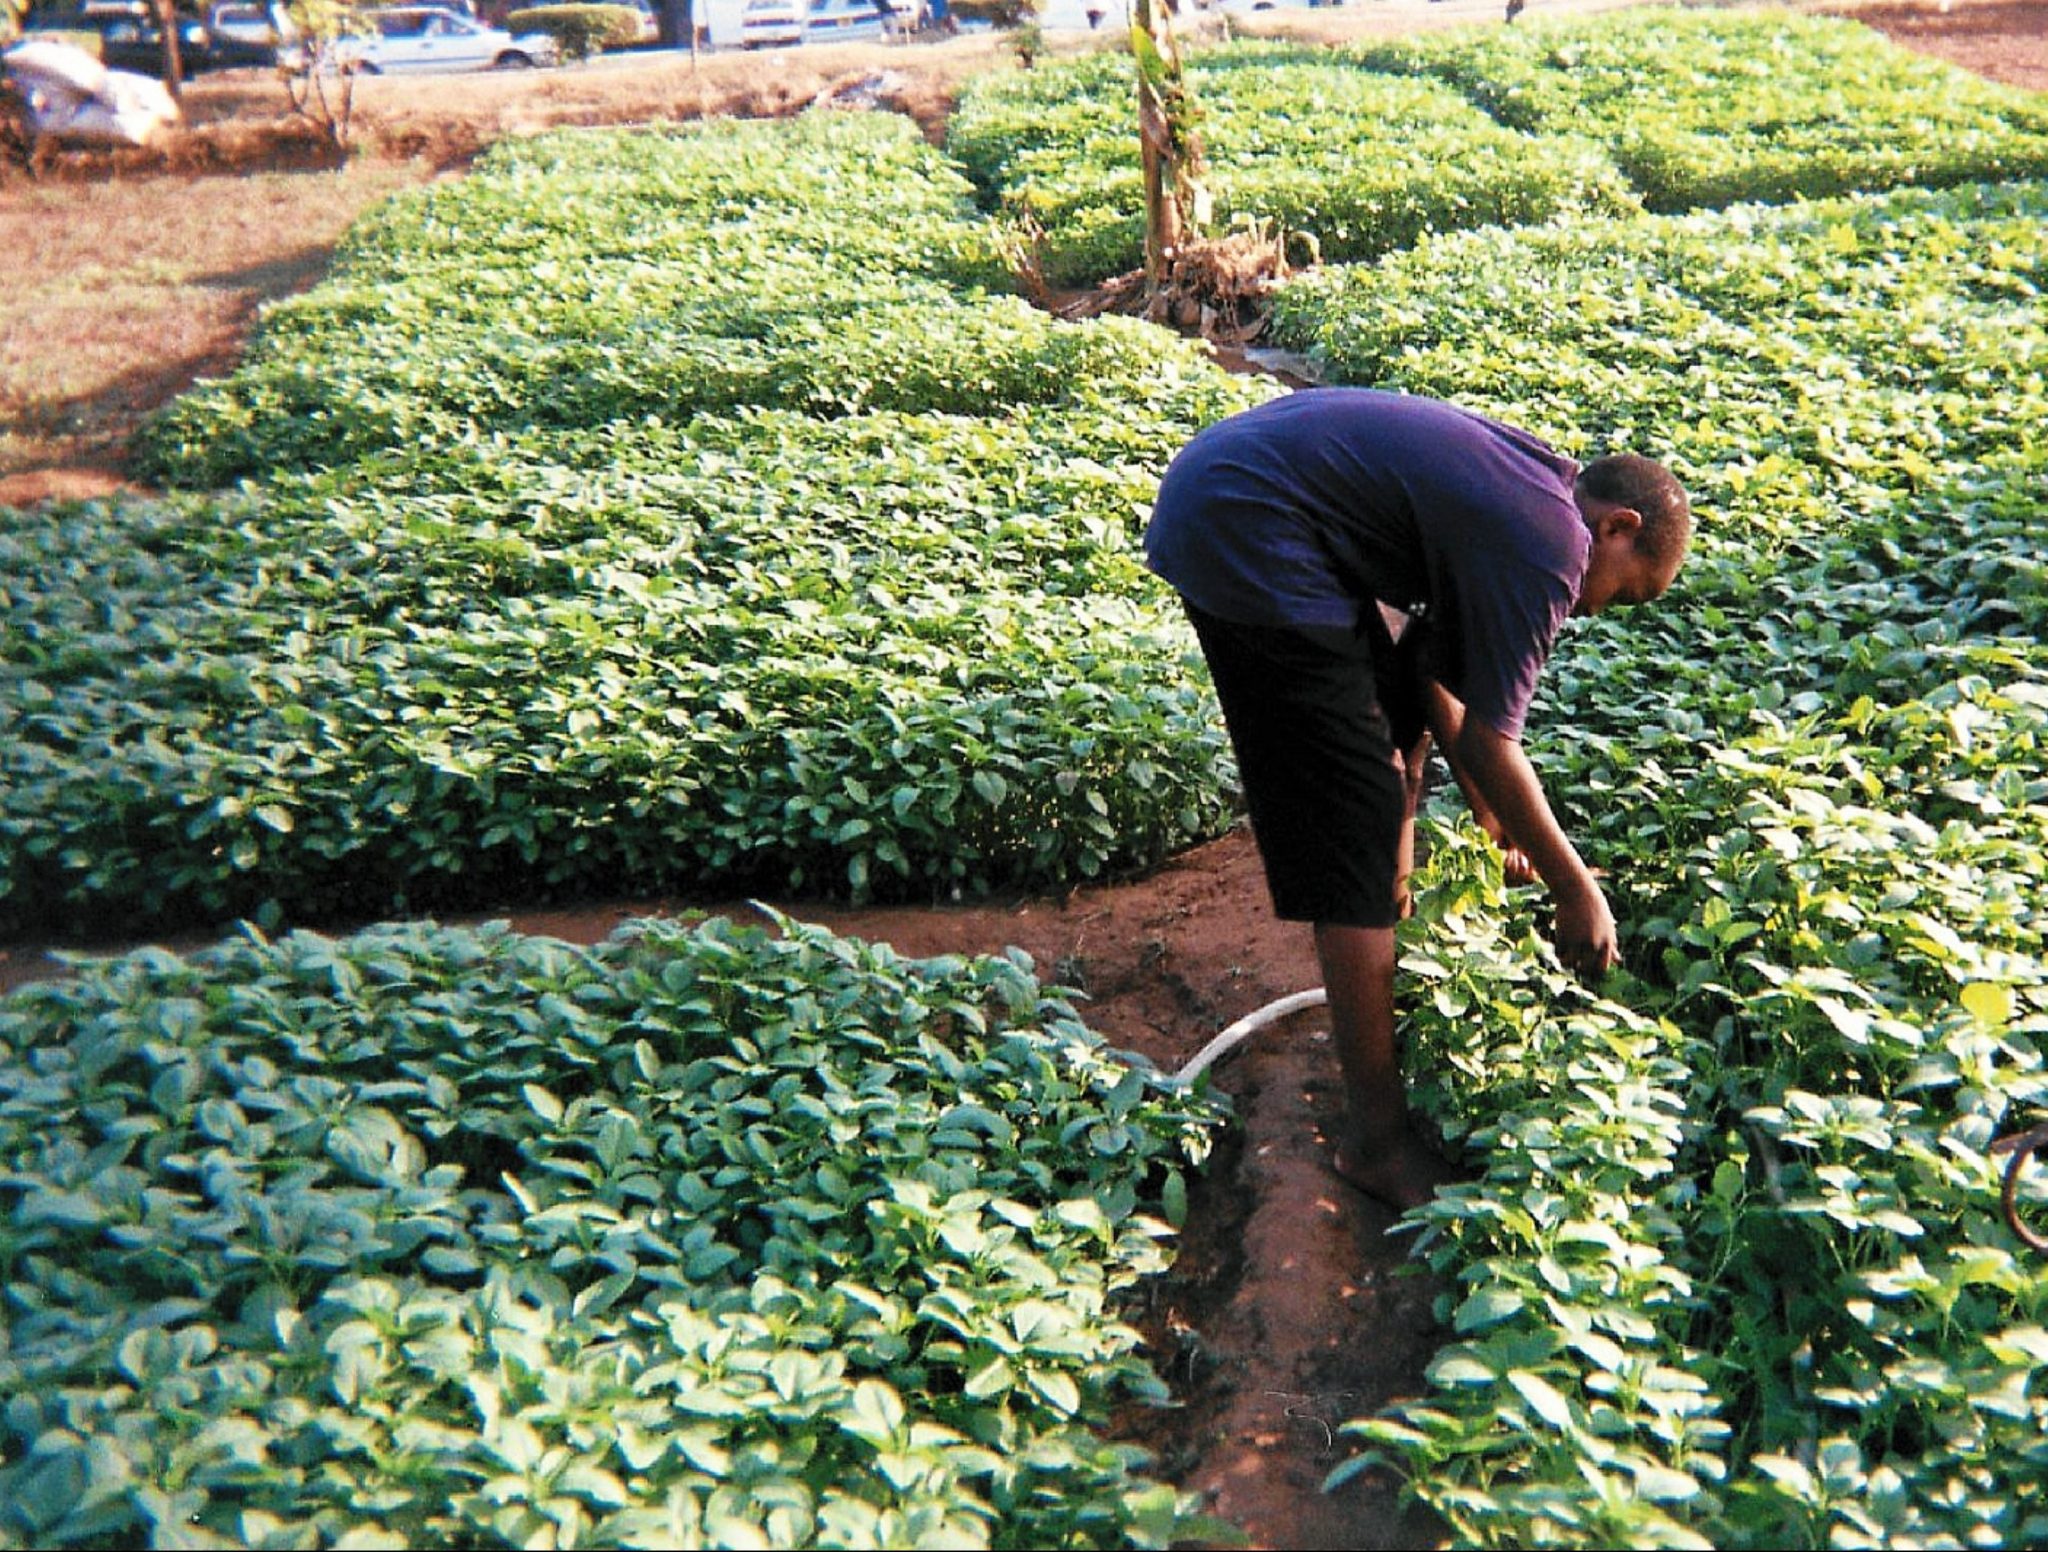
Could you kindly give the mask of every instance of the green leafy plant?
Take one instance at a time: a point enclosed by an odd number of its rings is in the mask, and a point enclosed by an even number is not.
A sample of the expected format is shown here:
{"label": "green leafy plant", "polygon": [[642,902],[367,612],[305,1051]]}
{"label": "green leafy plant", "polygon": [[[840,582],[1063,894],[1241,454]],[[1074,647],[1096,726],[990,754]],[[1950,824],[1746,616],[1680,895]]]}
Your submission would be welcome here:
{"label": "green leafy plant", "polygon": [[[1622,15],[1538,20],[1511,29],[1459,30],[1340,50],[1247,41],[1189,52],[1185,70],[1202,104],[1206,183],[1219,225],[1269,226],[1306,235],[1322,260],[1364,261],[1439,232],[1643,208],[1665,211],[2035,176],[2048,169],[2048,115],[2027,96],[1901,49],[1852,21],[1771,11],[1642,7]],[[1141,263],[1144,201],[1137,154],[1128,134],[1128,66],[1101,55],[969,82],[946,140],[989,204],[1031,232],[1051,284],[1088,285]]]}
{"label": "green leafy plant", "polygon": [[[1539,221],[1572,208],[1630,209],[1633,199],[1613,166],[1591,143],[1556,135],[1538,138],[1501,128],[1451,88],[1332,63],[1329,52],[1284,45],[1241,43],[1185,52],[1184,77],[1200,105],[1204,191],[1217,229],[1257,223],[1307,235],[1325,259],[1360,259],[1405,247],[1426,231],[1500,221]],[[1033,230],[1050,283],[1086,285],[1144,262],[1144,195],[1138,147],[1129,122],[1130,62],[1118,54],[1063,59],[1027,74],[989,75],[969,82],[948,125],[947,145],[994,209]]]}
{"label": "green leafy plant", "polygon": [[567,136],[509,147],[460,185],[395,203],[353,235],[334,282],[269,314],[249,363],[171,409],[154,430],[158,469],[193,485],[262,470],[267,480],[237,496],[25,515],[4,537],[10,611],[0,698],[24,732],[1,752],[0,922],[256,916],[268,922],[629,887],[941,899],[1008,886],[1054,887],[1148,863],[1230,822],[1230,766],[1184,623],[1135,556],[1137,529],[1163,454],[1203,422],[1274,390],[1216,370],[1195,349],[1128,320],[1062,324],[975,286],[994,250],[960,186],[905,122],[843,115],[657,135]]}
{"label": "green leafy plant", "polygon": [[1456,85],[1506,125],[1536,134],[1567,130],[1591,135],[1605,145],[1651,209],[1661,211],[2040,175],[2048,166],[2048,114],[2028,95],[1894,45],[1856,22],[1769,8],[1730,10],[1645,7],[1624,17],[1536,18],[1527,26],[1457,37],[1424,37],[1361,48],[1351,56],[1367,68],[1431,75]]}
{"label": "green leafy plant", "polygon": [[[1197,56],[1218,168],[1307,159],[1264,93],[1410,108],[1439,188],[1577,165],[1598,171],[1550,206],[1374,204],[1369,265],[1302,276],[1275,297],[1274,331],[1330,378],[1442,394],[1540,430],[1577,456],[1626,444],[1666,457],[1694,490],[1702,525],[1682,581],[1655,611],[1571,626],[1553,655],[1529,750],[1627,922],[1625,972],[1593,994],[1564,977],[1486,843],[1442,811],[1404,947],[1413,1087],[1479,1172],[1407,1225],[1449,1290],[1428,1393],[1349,1427],[1364,1450],[1336,1474],[1390,1466],[1471,1545],[2032,1545],[2048,1538],[2041,1465],[2048,1279],[2003,1219],[1992,1142],[2048,1109],[2048,983],[2037,884],[2048,849],[2048,580],[2039,557],[2045,196],[2033,169],[2037,109],[1914,73],[1850,25],[1703,11],[1469,35],[1310,66],[1285,47]],[[245,368],[181,402],[154,434],[159,478],[238,492],[10,515],[0,530],[0,908],[9,923],[434,904],[626,881],[920,895],[1082,878],[1161,855],[1229,814],[1228,765],[1187,639],[1132,553],[1163,447],[1260,394],[1142,328],[1063,329],[1007,301],[993,208],[1045,198],[1104,126],[1113,60],[1063,62],[963,104],[960,178],[906,128],[849,119],[527,142],[359,227],[329,288],[273,310]],[[188,1521],[244,1541],[385,1526],[403,1540],[1169,1542],[1186,1506],[1073,1424],[1135,1370],[1091,1322],[1113,1279],[1077,1253],[1150,1254],[1140,1195],[1182,1166],[1196,1102],[1079,1050],[1040,1062],[1003,1032],[1050,1013],[1015,968],[916,972],[798,933],[797,962],[715,930],[644,956],[436,938],[240,945],[201,969],[148,955],[6,1006],[5,1511],[16,1539],[131,1540]],[[1621,82],[1663,105],[1667,171],[1620,127]],[[1113,255],[1112,203],[1076,198],[1059,241]],[[1615,164],[1655,203],[1766,201],[1647,216]],[[1822,101],[1841,121],[1830,146],[1798,129]]]}
{"label": "green leafy plant", "polygon": [[782,919],[779,930],[640,922],[592,951],[488,928],[384,927],[349,939],[246,937],[189,960],[148,951],[0,1001],[0,1182],[8,1327],[0,1358],[0,1546],[60,1546],[190,1537],[243,1547],[309,1539],[423,1546],[573,1542],[606,1545],[1159,1545],[1218,1529],[1091,1430],[1116,1400],[1163,1395],[1115,1313],[1119,1292],[1164,1263],[1160,1192],[1203,1159],[1219,1108],[1110,1053],[1015,959],[917,961]]}
{"label": "green leafy plant", "polygon": [[2018,182],[1512,233],[1453,233],[1363,271],[1301,277],[1276,300],[1276,329],[1334,377],[1447,395],[1534,427],[1561,428],[1574,451],[1647,446],[1685,472],[1704,520],[1682,582],[1657,608],[1576,626],[1554,653],[1530,749],[1575,834],[1613,875],[1628,970],[1596,999],[1559,973],[1486,849],[1463,830],[1440,830],[1404,961],[1420,991],[1410,1030],[1415,1083],[1485,1172],[1419,1215],[1418,1251],[1456,1285],[1429,1396],[1352,1426],[1365,1449],[1338,1474],[1392,1464],[1469,1545],[1816,1546],[1867,1541],[2029,1543],[2048,1527],[2036,1466],[2047,1405],[2034,1382],[2048,1279],[2002,1218],[1991,1141],[2047,1104],[2048,979],[2031,876],[2048,849],[2048,584],[2028,536],[2042,454],[2009,429],[2040,412],[2042,186]]}
{"label": "green leafy plant", "polygon": [[640,14],[630,7],[604,4],[553,4],[522,7],[508,12],[503,25],[513,33],[542,33],[555,39],[565,60],[582,60],[637,42],[640,35]]}

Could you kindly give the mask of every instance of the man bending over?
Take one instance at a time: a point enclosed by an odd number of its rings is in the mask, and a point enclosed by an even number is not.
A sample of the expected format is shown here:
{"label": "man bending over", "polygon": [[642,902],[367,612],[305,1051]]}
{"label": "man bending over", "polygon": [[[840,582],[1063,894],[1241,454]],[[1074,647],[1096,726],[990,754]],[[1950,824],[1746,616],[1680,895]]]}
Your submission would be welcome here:
{"label": "man bending over", "polygon": [[1423,768],[1435,737],[1480,825],[1502,846],[1510,878],[1540,877],[1554,896],[1556,952],[1570,970],[1594,978],[1617,961],[1616,925],[1602,890],[1557,821],[1519,739],[1534,687],[1563,619],[1657,599],[1676,578],[1692,533],[1688,496],[1662,464],[1628,453],[1580,466],[1527,433],[1441,401],[1374,390],[1334,388],[1301,391],[1215,423],[1191,439],[1166,471],[1146,537],[1147,563],[1182,595],[1218,691],[1276,915],[1312,924],[1346,1093],[1347,1123],[1332,1164],[1343,1178],[1396,1211],[1424,1203],[1454,1171],[1410,1123],[1394,1041],[1395,923],[1404,912]]}

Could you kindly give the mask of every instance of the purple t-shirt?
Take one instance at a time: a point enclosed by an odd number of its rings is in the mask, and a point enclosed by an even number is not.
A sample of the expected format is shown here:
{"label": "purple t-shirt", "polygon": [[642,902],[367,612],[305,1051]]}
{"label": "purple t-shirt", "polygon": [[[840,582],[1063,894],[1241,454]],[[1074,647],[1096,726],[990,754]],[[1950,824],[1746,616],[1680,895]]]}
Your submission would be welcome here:
{"label": "purple t-shirt", "polygon": [[1589,560],[1591,537],[1571,493],[1578,465],[1527,433],[1437,400],[1364,388],[1305,389],[1210,425],[1190,441],[1165,472],[1145,539],[1148,565],[1201,610],[1241,625],[1357,629],[1375,599],[1427,628],[1430,672],[1490,727],[1518,739],[1545,658],[1577,598]]}

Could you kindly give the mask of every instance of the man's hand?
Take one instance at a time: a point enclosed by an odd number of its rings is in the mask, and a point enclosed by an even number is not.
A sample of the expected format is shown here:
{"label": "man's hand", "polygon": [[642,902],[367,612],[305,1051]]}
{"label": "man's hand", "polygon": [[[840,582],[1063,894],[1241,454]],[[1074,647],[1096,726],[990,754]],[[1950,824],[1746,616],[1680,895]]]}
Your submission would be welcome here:
{"label": "man's hand", "polygon": [[1453,767],[1465,769],[1490,813],[1498,818],[1505,861],[1510,850],[1505,843],[1512,836],[1525,863],[1548,886],[1557,903],[1555,942],[1560,961],[1581,978],[1591,979],[1607,972],[1619,959],[1616,924],[1599,885],[1557,823],[1535,773],[1518,744],[1469,716],[1460,725]]}
{"label": "man's hand", "polygon": [[[1542,876],[1529,853],[1511,839],[1506,826],[1495,812],[1478,783],[1467,773],[1461,757],[1461,737],[1466,714],[1464,706],[1434,679],[1423,680],[1426,716],[1438,747],[1444,751],[1454,777],[1476,822],[1501,852],[1504,880],[1509,885],[1526,885],[1538,882]],[[1420,799],[1419,785],[1414,797]]]}
{"label": "man's hand", "polygon": [[1482,831],[1492,840],[1501,857],[1504,881],[1511,886],[1534,884],[1539,881],[1540,876],[1529,856],[1506,835],[1505,827],[1489,809],[1479,812],[1479,804],[1474,802],[1475,815]]}
{"label": "man's hand", "polygon": [[1504,880],[1507,884],[1516,886],[1533,884],[1539,881],[1540,876],[1526,853],[1519,848],[1501,841],[1499,847],[1501,854]]}
{"label": "man's hand", "polygon": [[1587,982],[1597,980],[1619,961],[1617,925],[1600,887],[1588,877],[1583,887],[1557,896],[1554,945],[1561,964]]}

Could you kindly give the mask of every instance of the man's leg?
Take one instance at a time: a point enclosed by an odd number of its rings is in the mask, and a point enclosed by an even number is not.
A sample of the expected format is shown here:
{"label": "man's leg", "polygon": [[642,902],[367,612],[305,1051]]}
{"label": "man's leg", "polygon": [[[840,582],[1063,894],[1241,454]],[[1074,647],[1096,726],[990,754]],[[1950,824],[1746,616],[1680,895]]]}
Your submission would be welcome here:
{"label": "man's leg", "polygon": [[[1364,650],[1300,632],[1231,625],[1188,607],[1221,701],[1277,916],[1313,923],[1346,1099],[1346,1119],[1333,1162],[1340,1175],[1368,1194],[1400,1209],[1426,1202],[1436,1186],[1456,1177],[1449,1165],[1410,1128],[1396,1057],[1394,1016],[1395,920],[1413,850],[1413,816],[1421,794],[1426,746],[1417,716],[1397,736],[1379,700],[1379,686]],[[1396,738],[1406,737],[1414,754],[1405,759]]]}
{"label": "man's leg", "polygon": [[1427,1203],[1437,1188],[1457,1178],[1457,1172],[1411,1126],[1397,1055],[1394,994],[1396,946],[1394,929],[1357,927],[1320,923],[1313,929],[1345,1091],[1346,1125],[1332,1161],[1339,1175],[1361,1190],[1397,1211]]}
{"label": "man's leg", "polygon": [[[1333,1162],[1339,1174],[1373,1197],[1399,1209],[1426,1202],[1437,1187],[1456,1177],[1448,1163],[1413,1130],[1399,1069],[1395,1022],[1396,930],[1318,924],[1314,932],[1346,1094],[1347,1127]],[[1403,919],[1413,910],[1408,883],[1415,859],[1415,823],[1423,795],[1431,738],[1426,730],[1400,755],[1404,805],[1394,884],[1395,900]]]}

